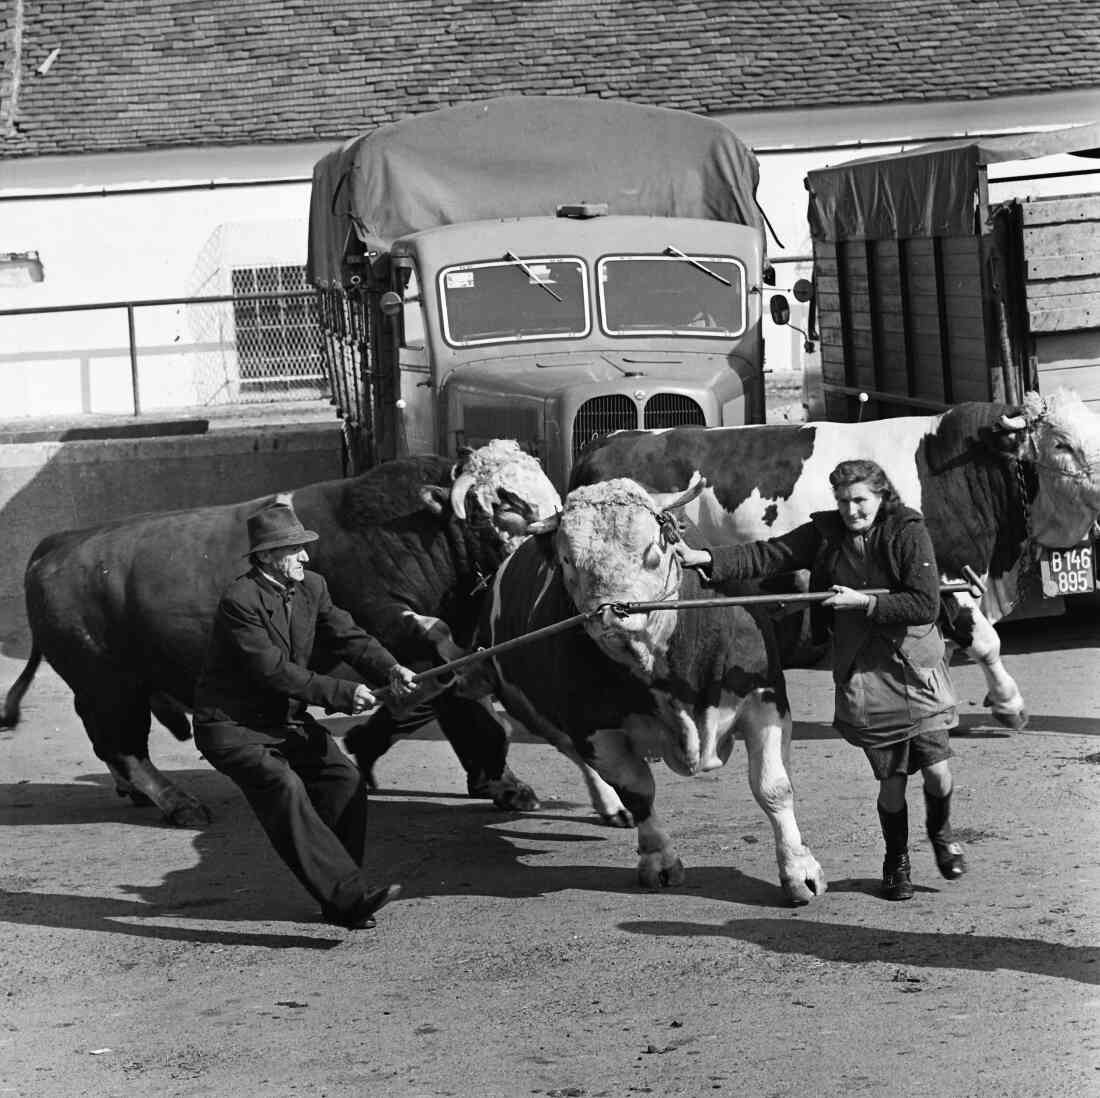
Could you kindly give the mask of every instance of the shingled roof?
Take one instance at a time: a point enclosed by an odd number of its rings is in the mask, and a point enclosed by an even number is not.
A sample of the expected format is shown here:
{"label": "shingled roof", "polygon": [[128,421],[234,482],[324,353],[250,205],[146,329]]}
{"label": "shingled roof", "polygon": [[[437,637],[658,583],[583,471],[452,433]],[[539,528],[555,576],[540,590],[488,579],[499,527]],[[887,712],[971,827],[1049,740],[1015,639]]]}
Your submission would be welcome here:
{"label": "shingled roof", "polygon": [[834,0],[603,0],[384,0],[353,5],[339,0],[0,0],[0,156],[12,157],[230,144],[339,140],[413,113],[491,96],[538,93],[611,97],[702,112],[981,98],[1100,88],[1100,2],[1087,0]]}

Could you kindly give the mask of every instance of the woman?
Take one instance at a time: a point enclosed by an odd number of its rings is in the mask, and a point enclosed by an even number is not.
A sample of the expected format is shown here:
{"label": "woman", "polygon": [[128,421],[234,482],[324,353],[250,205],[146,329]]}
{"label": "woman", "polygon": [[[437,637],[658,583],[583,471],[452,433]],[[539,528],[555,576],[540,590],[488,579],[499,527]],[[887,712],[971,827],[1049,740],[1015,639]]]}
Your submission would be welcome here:
{"label": "woman", "polygon": [[[930,537],[920,513],[903,505],[883,469],[871,460],[841,462],[830,475],[837,511],[815,513],[809,522],[777,538],[741,545],[700,550],[677,544],[684,565],[698,569],[712,586],[810,568],[812,589],[835,592],[823,605],[833,610],[834,725],[847,741],[863,749],[880,784],[877,806],[886,846],[881,893],[889,900],[907,900],[913,896],[908,849],[907,775],[922,771],[928,833],[940,873],[952,881],[967,871],[962,849],[953,839],[950,823],[951,790],[949,730],[958,724],[954,694],[946,666],[944,642],[937,626],[940,581]],[[890,593],[877,596],[861,593],[860,588],[890,588]]]}

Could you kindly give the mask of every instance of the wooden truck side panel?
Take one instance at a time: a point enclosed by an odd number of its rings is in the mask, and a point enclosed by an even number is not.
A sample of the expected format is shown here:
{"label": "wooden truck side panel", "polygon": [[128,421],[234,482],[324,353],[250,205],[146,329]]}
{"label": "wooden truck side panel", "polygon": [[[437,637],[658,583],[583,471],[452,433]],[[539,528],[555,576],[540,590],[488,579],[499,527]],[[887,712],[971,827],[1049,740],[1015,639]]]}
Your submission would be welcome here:
{"label": "wooden truck side panel", "polygon": [[1100,413],[1100,193],[1052,199],[1036,199],[1019,203],[1025,271],[1024,287],[1029,335],[1029,379],[1042,393],[1061,386],[1071,388]]}

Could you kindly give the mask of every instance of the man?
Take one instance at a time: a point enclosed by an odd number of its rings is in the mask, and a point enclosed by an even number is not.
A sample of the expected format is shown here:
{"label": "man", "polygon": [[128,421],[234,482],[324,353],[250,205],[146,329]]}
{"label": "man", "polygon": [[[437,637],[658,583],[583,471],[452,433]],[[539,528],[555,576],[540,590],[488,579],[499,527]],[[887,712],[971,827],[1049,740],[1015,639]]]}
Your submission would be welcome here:
{"label": "man", "polygon": [[303,527],[290,505],[275,501],[248,518],[251,570],[228,586],[221,599],[196,690],[195,740],[205,758],[240,787],[279,855],[320,905],[324,921],[350,929],[366,929],[375,926],[374,913],[401,892],[397,883],[369,892],[361,872],[366,830],[367,792],[361,772],[322,726],[306,712],[309,704],[351,714],[362,714],[377,703],[368,686],[313,672],[307,667],[315,642],[345,661],[372,684],[388,683],[395,699],[407,699],[415,690],[412,671],[398,664],[392,654],[332,602],[324,578],[303,568],[309,558],[305,547],[319,536]]}

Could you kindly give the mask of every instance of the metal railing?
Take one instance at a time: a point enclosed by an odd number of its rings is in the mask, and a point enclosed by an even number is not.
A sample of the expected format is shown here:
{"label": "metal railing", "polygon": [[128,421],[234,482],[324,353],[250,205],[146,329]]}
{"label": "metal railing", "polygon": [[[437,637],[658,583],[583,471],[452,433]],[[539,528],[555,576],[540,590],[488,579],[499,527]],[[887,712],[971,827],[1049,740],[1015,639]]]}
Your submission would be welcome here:
{"label": "metal railing", "polygon": [[[63,337],[41,325],[36,331],[7,332],[0,342],[0,376],[18,366],[26,370],[33,381],[51,364],[72,364],[79,375],[81,412],[96,411],[96,373],[106,375],[123,360],[129,363],[129,403],[134,415],[141,415],[149,403],[161,408],[329,398],[332,388],[324,364],[324,346],[316,291],[300,290],[154,298],[0,309],[0,320],[118,312],[125,315],[127,336],[124,348],[103,325],[88,325]],[[139,322],[144,313],[156,337],[139,341]],[[118,378],[112,376],[113,387],[107,401],[120,399]],[[143,399],[146,386],[156,395],[150,403]],[[143,362],[166,367],[143,372]]]}

